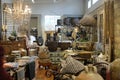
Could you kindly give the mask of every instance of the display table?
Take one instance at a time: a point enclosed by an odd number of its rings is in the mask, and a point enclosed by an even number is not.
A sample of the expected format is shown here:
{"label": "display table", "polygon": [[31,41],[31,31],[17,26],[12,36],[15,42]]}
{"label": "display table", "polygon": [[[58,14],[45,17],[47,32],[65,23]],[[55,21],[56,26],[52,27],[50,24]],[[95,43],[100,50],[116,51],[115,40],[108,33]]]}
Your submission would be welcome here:
{"label": "display table", "polygon": [[22,66],[17,67],[13,67],[9,69],[8,68],[8,73],[12,76],[14,80],[23,80],[27,79],[32,80],[35,76],[35,61],[30,61],[32,62],[29,62]]}
{"label": "display table", "polygon": [[58,47],[62,49],[60,50],[65,50],[71,47],[71,42],[66,42],[62,41],[64,42],[58,42]]}
{"label": "display table", "polygon": [[21,49],[25,49],[26,50],[27,49],[26,42],[25,40],[20,40],[22,41],[0,41],[0,45],[3,47],[5,52],[3,53],[6,55],[11,55],[12,51]]}
{"label": "display table", "polygon": [[94,52],[92,51],[86,51],[80,50],[82,51],[75,51],[76,55],[71,55],[73,58],[82,62],[86,65],[87,63],[88,65],[91,60],[91,57]]}
{"label": "display table", "polygon": [[91,57],[93,53],[93,51],[86,51],[82,50],[75,53],[79,54],[77,55],[83,58],[89,58],[87,59],[91,58]]}
{"label": "display table", "polygon": [[77,49],[83,50],[92,51],[93,49],[93,47],[94,43],[92,42],[76,42],[76,45]]}
{"label": "display table", "polygon": [[9,74],[13,79],[14,80],[24,80],[25,78],[25,67],[20,67],[18,68],[8,68],[6,69]]}
{"label": "display table", "polygon": [[69,48],[70,46],[71,48],[71,42],[70,41],[66,42],[68,41],[60,41],[62,42],[54,41],[48,41],[47,40],[46,45],[48,48],[50,52],[55,52],[56,51],[58,47],[62,49],[60,50],[65,50]]}

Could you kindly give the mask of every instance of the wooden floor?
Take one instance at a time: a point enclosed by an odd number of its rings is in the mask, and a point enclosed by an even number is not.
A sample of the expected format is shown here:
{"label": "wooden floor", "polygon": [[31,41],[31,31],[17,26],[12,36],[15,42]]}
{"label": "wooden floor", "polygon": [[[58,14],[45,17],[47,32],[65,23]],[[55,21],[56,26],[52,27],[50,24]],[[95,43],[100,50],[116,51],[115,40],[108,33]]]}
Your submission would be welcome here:
{"label": "wooden floor", "polygon": [[47,70],[43,69],[38,69],[36,72],[35,80],[54,80],[54,77],[51,73],[49,77],[49,73],[48,72],[48,77],[46,73],[47,73]]}
{"label": "wooden floor", "polygon": [[[42,69],[39,68],[38,60],[36,60],[36,67],[35,72],[35,76],[34,80],[54,80],[54,76],[50,73],[49,72],[48,70]],[[47,77],[47,75],[48,75],[48,76]]]}

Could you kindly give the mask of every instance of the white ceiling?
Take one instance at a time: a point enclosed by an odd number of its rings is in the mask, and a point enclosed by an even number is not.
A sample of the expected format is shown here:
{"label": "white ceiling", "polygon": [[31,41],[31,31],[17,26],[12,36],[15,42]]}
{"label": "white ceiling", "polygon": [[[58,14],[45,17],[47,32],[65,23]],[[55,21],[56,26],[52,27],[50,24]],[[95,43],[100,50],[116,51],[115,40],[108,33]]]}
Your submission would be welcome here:
{"label": "white ceiling", "polygon": [[[44,4],[53,3],[57,3],[65,1],[66,0],[34,0],[35,4]],[[14,0],[2,0],[3,3],[10,3]],[[29,3],[32,3],[32,0],[23,0]]]}
{"label": "white ceiling", "polygon": [[54,3],[63,1],[65,0],[34,0],[36,4],[37,3]]}
{"label": "white ceiling", "polygon": [[37,3],[50,3],[54,1],[52,0],[34,0],[36,4]]}

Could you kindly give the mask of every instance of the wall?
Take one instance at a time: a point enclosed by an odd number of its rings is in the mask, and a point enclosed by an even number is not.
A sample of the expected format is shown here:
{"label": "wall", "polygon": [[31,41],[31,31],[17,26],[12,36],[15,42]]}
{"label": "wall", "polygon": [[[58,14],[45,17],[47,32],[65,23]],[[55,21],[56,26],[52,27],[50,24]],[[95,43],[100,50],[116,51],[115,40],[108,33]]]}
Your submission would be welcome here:
{"label": "wall", "polygon": [[[120,0],[114,0],[114,44],[111,45],[114,45],[114,51],[115,55],[114,53],[115,58],[120,58]],[[85,5],[86,3],[86,12],[84,13],[88,14],[96,12],[98,10],[99,6],[103,4],[104,3],[103,0],[99,0],[99,2],[97,3],[95,4],[97,5],[95,5],[89,9],[87,9],[87,0],[86,0]],[[98,3],[99,3],[101,4],[98,5]]]}
{"label": "wall", "polygon": [[[36,26],[38,30],[38,36],[42,36],[42,31],[41,22],[42,24],[41,19],[41,15],[39,14],[32,14],[31,17],[37,17],[37,23],[33,23],[36,24],[38,25]],[[30,22],[31,23],[32,25],[32,22]],[[32,26],[31,25],[31,27],[32,27]]]}
{"label": "wall", "polygon": [[[34,5],[32,2],[31,4],[31,0],[25,0],[25,1],[30,3],[32,8],[32,14],[40,14],[44,15],[42,14],[49,15],[66,15],[64,14],[68,15],[66,14],[71,15],[83,15],[84,13],[85,7],[84,3],[85,5],[85,0],[55,0],[59,2],[54,2],[54,0],[35,0],[35,1]],[[3,3],[10,3],[13,1],[11,0],[2,0]]]}
{"label": "wall", "polygon": [[30,24],[30,28],[36,28],[38,23],[37,20],[38,22],[38,17],[31,17]]}
{"label": "wall", "polygon": [[[40,36],[42,36],[40,35],[45,36],[44,31],[44,21],[45,23],[44,18],[44,16],[47,15],[56,15],[65,16],[63,15],[68,16],[66,15],[71,16],[77,16],[81,15],[80,16],[84,14],[85,10],[85,6],[84,3],[85,5],[85,0],[59,0],[59,2],[54,2],[56,3],[52,2],[55,0],[36,0],[34,1],[39,1],[31,5],[32,11],[32,16],[38,17],[38,27],[37,25],[38,29],[38,35]],[[3,2],[11,3],[11,0],[3,0]]]}
{"label": "wall", "polygon": [[[100,35],[100,34],[102,32],[103,34],[104,30],[101,31],[101,27],[102,29],[104,28],[104,25],[103,26],[100,26],[99,22],[100,23],[100,15],[104,13],[104,6],[103,5],[104,4],[104,0],[98,0],[99,1],[92,5],[89,9],[87,5],[88,4],[88,0],[85,0],[85,14],[89,14],[89,15],[96,16],[97,17],[97,26],[96,27],[97,27],[97,42],[100,42],[100,41],[103,42],[104,41],[104,38],[103,37],[105,36],[102,34]],[[102,36],[100,37],[100,36]],[[102,39],[101,38],[102,37]],[[104,15],[103,16],[104,16]],[[100,31],[101,31],[101,32]]]}
{"label": "wall", "polygon": [[98,2],[97,2],[88,9],[87,6],[88,8],[87,3],[88,0],[85,0],[85,7],[86,5],[85,9],[85,13],[88,14],[100,7],[100,6],[104,4],[104,0],[98,0]]}
{"label": "wall", "polygon": [[114,50],[115,54],[115,58],[119,58],[118,57],[120,58],[120,0],[114,0],[114,30],[115,44],[115,52]]}
{"label": "wall", "polygon": [[57,3],[56,1],[56,3],[50,2],[40,2],[42,3],[38,2],[40,3],[34,3],[36,4],[32,5],[32,14],[36,14],[41,15],[40,20],[41,21],[37,23],[42,23],[38,25],[38,29],[40,30],[41,29],[43,30],[41,31],[37,32],[41,34],[42,31],[42,37],[43,35],[44,37],[44,42],[46,38],[45,37],[46,36],[44,30],[44,25],[45,27],[44,21],[45,23],[44,16],[47,15],[56,15],[65,16],[63,15],[68,16],[66,15],[71,16],[79,16],[80,14],[80,16],[84,14],[85,10],[85,6],[84,5],[85,3],[84,2],[86,1],[82,0],[61,0],[61,1]]}
{"label": "wall", "polygon": [[51,3],[53,2],[49,3],[42,3],[36,4],[35,2],[35,5],[32,5],[32,13],[35,14],[50,15],[66,15],[64,14],[73,15],[83,15],[84,13],[84,0],[63,0],[63,1],[56,3]]}
{"label": "wall", "polygon": [[11,0],[0,0],[3,2],[7,3],[11,3],[13,1]]}

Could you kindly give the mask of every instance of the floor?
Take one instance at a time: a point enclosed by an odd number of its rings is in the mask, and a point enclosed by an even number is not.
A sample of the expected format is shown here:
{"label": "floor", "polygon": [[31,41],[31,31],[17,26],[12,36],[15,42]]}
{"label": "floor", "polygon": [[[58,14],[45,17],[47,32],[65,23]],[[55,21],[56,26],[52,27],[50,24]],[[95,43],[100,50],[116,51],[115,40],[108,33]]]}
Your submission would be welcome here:
{"label": "floor", "polygon": [[54,76],[48,72],[47,71],[47,70],[42,69],[40,70],[41,69],[37,70],[37,71],[36,75],[35,80],[54,80]]}
{"label": "floor", "polygon": [[36,74],[34,79],[32,80],[54,80],[54,76],[51,72],[51,71],[48,70],[50,69],[46,69],[43,67],[40,68],[39,66],[39,62],[38,61],[40,60],[36,60],[36,65],[35,72],[36,70],[35,74]]}

